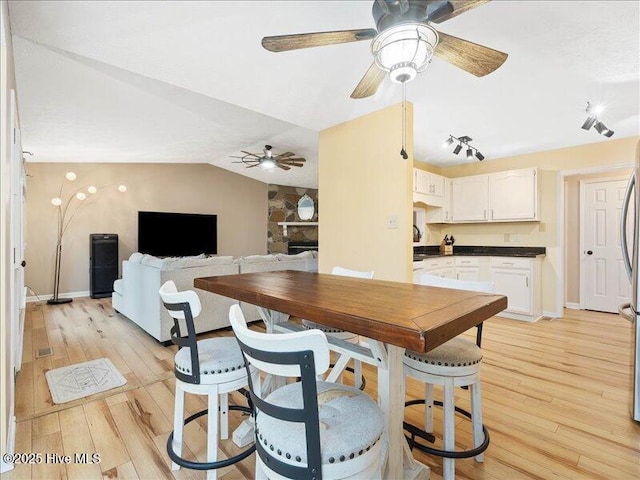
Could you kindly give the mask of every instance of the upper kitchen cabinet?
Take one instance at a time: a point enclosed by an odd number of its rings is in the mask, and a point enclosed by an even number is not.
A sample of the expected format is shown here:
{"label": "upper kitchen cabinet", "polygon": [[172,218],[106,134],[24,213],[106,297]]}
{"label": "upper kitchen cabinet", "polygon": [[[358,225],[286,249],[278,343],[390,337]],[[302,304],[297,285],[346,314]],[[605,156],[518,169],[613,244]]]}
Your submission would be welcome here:
{"label": "upper kitchen cabinet", "polygon": [[455,178],[451,180],[445,179],[443,202],[435,206],[443,208],[428,208],[426,222],[431,223],[511,222],[539,220],[538,191],[538,173],[536,167],[527,169],[513,170],[488,174]]}
{"label": "upper kitchen cabinet", "polygon": [[537,220],[538,216],[537,170],[533,168],[493,173],[489,175],[489,191],[490,221],[514,221]]}
{"label": "upper kitchen cabinet", "polygon": [[427,205],[442,207],[445,203],[445,183],[447,179],[445,177],[429,172],[420,169],[414,168],[414,190],[413,199],[414,203],[423,203]]}
{"label": "upper kitchen cabinet", "polygon": [[478,222],[487,221],[489,196],[489,179],[488,175],[479,175],[474,176],[454,178],[451,183],[451,198],[452,222],[456,223],[471,222]]}

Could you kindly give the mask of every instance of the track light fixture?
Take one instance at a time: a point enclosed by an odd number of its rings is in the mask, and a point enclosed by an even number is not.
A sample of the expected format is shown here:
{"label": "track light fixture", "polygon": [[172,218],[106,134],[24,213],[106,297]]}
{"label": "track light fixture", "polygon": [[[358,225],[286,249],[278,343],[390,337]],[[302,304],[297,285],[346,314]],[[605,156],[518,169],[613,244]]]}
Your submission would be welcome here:
{"label": "track light fixture", "polygon": [[609,129],[598,119],[598,115],[603,112],[604,108],[600,105],[593,106],[589,101],[587,103],[586,112],[588,116],[581,128],[585,130],[589,130],[595,126],[595,130],[600,134],[605,136],[609,138],[614,135],[614,131]]}
{"label": "track light fixture", "polygon": [[472,160],[474,155],[474,154],[479,161],[483,161],[485,158],[480,151],[476,148],[468,144],[473,140],[467,136],[462,136],[458,138],[450,135],[448,139],[442,144],[443,148],[447,148],[456,143],[456,145],[453,151],[454,155],[458,155],[464,146],[466,149],[466,156],[468,160]]}

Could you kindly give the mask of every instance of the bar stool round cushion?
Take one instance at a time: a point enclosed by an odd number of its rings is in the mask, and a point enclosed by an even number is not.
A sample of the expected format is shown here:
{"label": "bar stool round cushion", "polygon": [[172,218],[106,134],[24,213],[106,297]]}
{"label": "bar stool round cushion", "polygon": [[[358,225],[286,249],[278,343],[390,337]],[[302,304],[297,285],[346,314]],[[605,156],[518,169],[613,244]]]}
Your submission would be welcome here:
{"label": "bar stool round cushion", "polygon": [[417,370],[424,370],[430,366],[437,366],[440,371],[445,367],[451,368],[468,367],[479,364],[482,359],[482,351],[476,344],[463,338],[456,337],[452,339],[426,353],[419,353],[408,350],[405,353],[404,363],[409,366]]}
{"label": "bar stool round cushion", "polygon": [[[227,374],[231,372],[237,372],[238,377],[246,376],[245,363],[240,348],[235,337],[219,337],[197,341],[201,380],[201,383],[207,384],[207,376],[213,382],[216,375]],[[189,348],[181,348],[175,356],[175,366],[178,371],[191,375],[191,353]]]}
{"label": "bar stool round cushion", "polygon": [[[380,440],[383,431],[384,421],[382,413],[372,398],[355,388],[340,384],[325,382],[317,382],[322,464],[336,464],[353,459],[366,453]],[[304,424],[288,422],[270,417],[263,413],[258,413],[256,420],[256,438],[281,461],[292,464],[306,464],[307,455]],[[301,382],[286,385],[271,393],[265,400],[270,403],[284,407],[302,409],[303,405]]]}
{"label": "bar stool round cushion", "polygon": [[303,318],[302,323],[303,327],[309,330],[316,329],[320,330],[329,336],[332,336],[344,340],[349,340],[354,338],[358,336],[357,334],[339,329],[331,327],[307,320]]}

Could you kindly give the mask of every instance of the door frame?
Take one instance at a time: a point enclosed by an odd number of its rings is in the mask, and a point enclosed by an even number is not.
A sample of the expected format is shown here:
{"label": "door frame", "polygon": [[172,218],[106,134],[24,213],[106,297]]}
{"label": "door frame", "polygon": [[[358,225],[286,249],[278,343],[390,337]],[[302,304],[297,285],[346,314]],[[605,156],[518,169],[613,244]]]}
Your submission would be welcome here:
{"label": "door frame", "polygon": [[[578,175],[609,172],[634,168],[634,163],[624,163],[602,166],[587,167],[575,169],[561,170],[557,172],[557,222],[556,226],[558,250],[558,270],[557,275],[558,281],[556,287],[556,315],[561,317],[564,307],[575,308],[574,304],[570,306],[566,305],[566,250],[565,227],[565,177]],[[543,312],[546,315],[551,312]]]}
{"label": "door frame", "polygon": [[[586,185],[588,184],[612,182],[617,182],[622,181],[627,182],[629,178],[622,176],[614,176],[610,177],[603,177],[595,179],[579,180],[579,212],[580,217],[579,226],[579,250],[583,252],[585,251],[585,222],[586,224],[585,193]],[[586,280],[586,269],[582,267],[582,262],[580,262],[579,289],[579,304],[581,311],[584,307],[586,298],[585,288]]]}

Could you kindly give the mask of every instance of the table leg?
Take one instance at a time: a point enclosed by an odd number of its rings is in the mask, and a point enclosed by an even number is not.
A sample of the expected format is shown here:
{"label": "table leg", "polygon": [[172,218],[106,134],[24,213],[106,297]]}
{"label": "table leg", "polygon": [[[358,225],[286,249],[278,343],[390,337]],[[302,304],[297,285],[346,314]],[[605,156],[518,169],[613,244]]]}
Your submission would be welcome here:
{"label": "table leg", "polygon": [[405,393],[405,389],[403,367],[404,349],[393,345],[387,345],[387,368],[378,368],[378,403],[385,414],[386,422],[385,432],[388,443],[388,455],[385,469],[383,473],[383,478],[392,480],[399,479],[413,479],[417,478],[428,479],[430,471],[428,467],[414,460],[404,436],[403,428]]}

